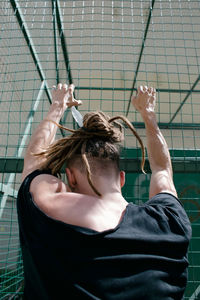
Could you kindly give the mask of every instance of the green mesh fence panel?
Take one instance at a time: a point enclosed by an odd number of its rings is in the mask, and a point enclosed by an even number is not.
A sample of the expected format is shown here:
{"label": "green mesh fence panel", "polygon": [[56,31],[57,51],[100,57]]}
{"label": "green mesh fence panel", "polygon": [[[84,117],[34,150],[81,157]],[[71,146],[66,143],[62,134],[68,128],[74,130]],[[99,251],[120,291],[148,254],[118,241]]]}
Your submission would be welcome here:
{"label": "green mesh fence panel", "polygon": [[[129,116],[145,143],[144,125],[139,115],[130,104],[130,98],[140,84],[153,85],[157,90],[157,109],[158,121],[169,146],[173,163],[175,184],[181,200],[191,220],[193,231],[193,235],[189,250],[189,278],[185,299],[200,299],[200,154],[200,94],[200,74],[199,70],[200,54],[200,0],[161,0],[151,1],[147,0],[81,1],[60,1],[0,0],[0,153],[0,299],[20,299],[23,291],[23,268],[19,242],[16,209],[16,197],[20,182],[20,173],[22,169],[24,152],[31,134],[48,109],[51,99],[51,86],[57,82],[73,82],[76,86],[76,96],[84,101],[80,109],[82,114],[91,110],[102,110],[111,115],[121,114]],[[127,174],[127,181],[122,193],[128,200],[139,204],[148,200],[148,189],[150,176],[148,164],[146,164],[147,176],[140,173],[138,160],[140,155],[136,141],[127,130],[124,145],[126,149],[123,153],[121,163]],[[70,113],[66,112],[62,122],[70,127],[75,126]],[[63,134],[58,131],[58,138]]]}

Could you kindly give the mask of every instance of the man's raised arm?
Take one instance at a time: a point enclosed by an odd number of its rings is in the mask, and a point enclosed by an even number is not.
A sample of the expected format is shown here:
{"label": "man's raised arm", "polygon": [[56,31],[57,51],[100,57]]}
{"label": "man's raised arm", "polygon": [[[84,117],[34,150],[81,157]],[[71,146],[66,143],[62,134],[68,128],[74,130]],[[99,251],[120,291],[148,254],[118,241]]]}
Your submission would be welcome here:
{"label": "man's raised arm", "polygon": [[136,97],[132,97],[132,103],[134,106],[140,113],[142,117],[145,124],[147,141],[147,148],[148,156],[152,173],[150,184],[149,196],[150,198],[161,192],[167,192],[177,196],[176,190],[173,181],[173,174],[170,155],[167,144],[157,124],[155,111],[156,93],[155,89],[144,86],[140,86]]}
{"label": "man's raised arm", "polygon": [[67,107],[76,106],[81,104],[81,101],[74,99],[73,95],[74,89],[74,85],[70,85],[69,87],[65,84],[63,85],[59,82],[58,86],[53,88],[52,95],[52,103],[46,116],[36,129],[31,137],[31,139],[27,148],[24,159],[24,166],[22,176],[22,180],[29,174],[33,171],[39,168],[40,164],[43,162],[41,158],[33,155],[41,152],[45,150],[50,144],[54,142],[55,137],[56,133],[58,127],[53,122],[59,123]]}

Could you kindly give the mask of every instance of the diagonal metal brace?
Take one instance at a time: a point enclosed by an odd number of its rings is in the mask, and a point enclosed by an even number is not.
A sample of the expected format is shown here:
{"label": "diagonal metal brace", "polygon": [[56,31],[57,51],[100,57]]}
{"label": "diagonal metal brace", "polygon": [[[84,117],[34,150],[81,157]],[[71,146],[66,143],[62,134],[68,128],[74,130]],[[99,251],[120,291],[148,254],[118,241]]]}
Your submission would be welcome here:
{"label": "diagonal metal brace", "polygon": [[25,22],[22,16],[22,14],[19,6],[17,0],[10,0],[10,2],[14,11],[14,13],[16,17],[19,24],[21,30],[23,34],[30,51],[32,57],[35,65],[36,67],[41,81],[45,83],[44,88],[45,91],[49,102],[50,102],[51,105],[51,95],[49,91],[44,73],[35,48],[34,46],[27,27]]}
{"label": "diagonal metal brace", "polygon": [[127,116],[129,112],[131,101],[131,100],[133,93],[134,89],[135,91],[135,86],[139,69],[143,53],[145,45],[145,42],[146,40],[149,27],[152,14],[152,13],[154,6],[155,0],[152,0],[152,1],[151,5],[149,9],[149,13],[148,17],[144,34],[142,42],[142,44],[141,48],[137,65],[134,78],[133,81],[132,90],[131,88],[131,93],[127,108],[126,115]]}
{"label": "diagonal metal brace", "polygon": [[199,75],[191,88],[185,97],[176,111],[171,119],[168,124],[169,125],[171,124],[177,115],[178,113],[181,109],[191,94],[193,93],[194,89],[200,80],[200,75]]}

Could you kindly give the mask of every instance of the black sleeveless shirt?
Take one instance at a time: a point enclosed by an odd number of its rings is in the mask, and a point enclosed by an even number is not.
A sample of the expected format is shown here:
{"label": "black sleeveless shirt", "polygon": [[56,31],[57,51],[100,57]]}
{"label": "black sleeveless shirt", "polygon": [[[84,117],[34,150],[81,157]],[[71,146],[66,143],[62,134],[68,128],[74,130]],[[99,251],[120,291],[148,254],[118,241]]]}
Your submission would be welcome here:
{"label": "black sleeveless shirt", "polygon": [[31,300],[56,300],[60,299],[79,300],[91,299],[102,300],[159,300],[182,299],[187,281],[187,269],[188,265],[187,254],[189,241],[191,237],[191,227],[187,216],[181,204],[177,198],[167,193],[160,193],[141,206],[129,202],[123,218],[119,225],[113,229],[100,232],[90,229],[67,224],[49,217],[37,207],[29,190],[31,182],[36,175],[49,173],[37,170],[26,177],[19,190],[17,204],[20,238],[23,257],[25,282],[24,299]]}

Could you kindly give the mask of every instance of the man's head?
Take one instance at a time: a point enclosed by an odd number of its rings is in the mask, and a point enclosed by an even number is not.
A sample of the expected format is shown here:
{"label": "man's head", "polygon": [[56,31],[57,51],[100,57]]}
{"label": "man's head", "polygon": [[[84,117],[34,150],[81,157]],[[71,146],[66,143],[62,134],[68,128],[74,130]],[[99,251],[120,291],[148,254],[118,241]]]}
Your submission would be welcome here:
{"label": "man's head", "polygon": [[100,197],[101,193],[95,185],[94,178],[96,182],[100,178],[116,178],[121,178],[123,183],[123,173],[119,169],[120,144],[124,138],[123,128],[121,124],[115,120],[119,119],[124,121],[136,137],[141,145],[143,158],[142,169],[144,165],[144,147],[142,142],[131,123],[123,116],[119,116],[111,118],[102,112],[90,112],[85,115],[83,119],[83,127],[76,130],[69,129],[57,124],[60,127],[73,133],[72,134],[57,141],[43,152],[37,155],[42,156],[47,159],[41,166],[42,169],[50,169],[53,175],[58,175],[63,165],[66,164],[67,168],[67,175],[69,180],[71,170],[78,170],[81,174],[85,175],[89,184],[95,193]]}
{"label": "man's head", "polygon": [[[78,181],[74,179],[79,178],[81,183],[83,183],[86,188],[87,184],[83,178],[85,177],[93,190],[97,195],[101,196],[102,192],[99,190],[98,186],[100,186],[99,182],[103,183],[103,179],[108,185],[108,182],[118,182],[121,186],[123,185],[120,178],[122,178],[119,167],[119,160],[120,150],[119,145],[112,143],[108,140],[98,138],[94,137],[87,140],[84,149],[78,149],[74,156],[66,162],[67,167],[66,171],[69,185],[73,190],[78,192],[80,190],[75,190],[75,187],[79,188]],[[75,180],[70,181],[71,177]],[[73,177],[72,175],[78,175]],[[74,184],[76,181],[77,185]],[[84,188],[81,189],[84,191]]]}
{"label": "man's head", "polygon": [[95,195],[101,196],[106,193],[116,191],[120,191],[123,186],[125,182],[125,173],[119,170],[118,166],[115,162],[111,160],[94,157],[87,158],[87,163],[84,162],[81,156],[77,156],[67,165],[66,172],[67,177],[68,181],[68,185],[71,191],[84,194]]}

